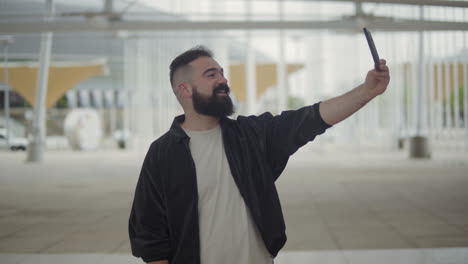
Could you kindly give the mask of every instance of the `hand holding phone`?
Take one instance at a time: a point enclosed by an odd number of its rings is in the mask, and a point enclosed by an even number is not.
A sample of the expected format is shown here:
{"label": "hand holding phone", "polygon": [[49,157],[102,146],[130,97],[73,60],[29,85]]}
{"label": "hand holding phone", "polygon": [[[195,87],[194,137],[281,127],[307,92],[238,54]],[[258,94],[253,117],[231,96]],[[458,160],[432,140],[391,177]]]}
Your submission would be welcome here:
{"label": "hand holding phone", "polygon": [[371,34],[369,30],[366,29],[368,28],[363,28],[364,33],[366,37],[370,50],[374,61],[375,67],[375,68],[377,71],[381,71],[380,66],[379,67],[380,61],[379,56],[376,48]]}

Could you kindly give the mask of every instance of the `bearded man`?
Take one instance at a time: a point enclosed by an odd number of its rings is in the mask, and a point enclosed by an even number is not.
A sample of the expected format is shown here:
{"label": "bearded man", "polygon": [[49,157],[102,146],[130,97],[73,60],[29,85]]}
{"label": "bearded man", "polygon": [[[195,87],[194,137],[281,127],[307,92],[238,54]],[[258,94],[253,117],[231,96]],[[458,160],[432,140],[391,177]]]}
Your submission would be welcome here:
{"label": "bearded man", "polygon": [[170,66],[170,81],[175,95],[183,108],[184,115],[176,116],[169,131],[152,143],[144,160],[137,185],[129,222],[129,234],[133,255],[153,264],[239,264],[270,264],[286,242],[285,224],[275,182],[284,170],[290,156],[300,148],[330,127],[348,117],[386,90],[390,79],[385,60],[380,60],[380,71],[373,69],[368,72],[364,83],[343,95],[293,111],[285,111],[276,116],[266,113],[256,116],[238,116],[235,120],[228,118],[234,111],[229,88],[221,66],[214,60],[211,52],[203,47],[196,47],[185,52],[174,59]]}

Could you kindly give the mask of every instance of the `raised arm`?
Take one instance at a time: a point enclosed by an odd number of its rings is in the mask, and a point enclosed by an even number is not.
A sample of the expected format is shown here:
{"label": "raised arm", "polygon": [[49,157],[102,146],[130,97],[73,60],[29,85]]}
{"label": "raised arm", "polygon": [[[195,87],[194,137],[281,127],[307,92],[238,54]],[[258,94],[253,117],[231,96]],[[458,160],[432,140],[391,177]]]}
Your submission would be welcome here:
{"label": "raised arm", "polygon": [[390,79],[389,70],[384,59],[380,59],[380,64],[381,72],[377,71],[374,69],[368,72],[364,83],[350,91],[340,96],[332,98],[321,103],[319,109],[321,117],[327,124],[332,125],[340,122],[350,116],[361,108],[378,95],[382,94],[387,88]]}

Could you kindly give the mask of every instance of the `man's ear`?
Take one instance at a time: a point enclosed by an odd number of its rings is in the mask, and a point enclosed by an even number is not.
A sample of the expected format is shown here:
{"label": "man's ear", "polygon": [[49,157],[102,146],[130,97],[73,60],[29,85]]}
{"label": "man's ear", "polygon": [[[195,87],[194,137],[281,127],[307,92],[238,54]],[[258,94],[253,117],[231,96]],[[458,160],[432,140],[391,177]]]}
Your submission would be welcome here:
{"label": "man's ear", "polygon": [[177,87],[178,91],[181,97],[185,98],[189,97],[190,99],[192,95],[192,87],[189,83],[185,82],[182,82],[177,85]]}

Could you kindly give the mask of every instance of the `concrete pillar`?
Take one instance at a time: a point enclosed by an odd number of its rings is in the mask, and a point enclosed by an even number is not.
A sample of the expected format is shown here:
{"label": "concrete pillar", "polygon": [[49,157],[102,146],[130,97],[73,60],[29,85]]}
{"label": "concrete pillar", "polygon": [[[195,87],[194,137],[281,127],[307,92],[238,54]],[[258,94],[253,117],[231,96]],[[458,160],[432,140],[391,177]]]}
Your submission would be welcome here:
{"label": "concrete pillar", "polygon": [[[465,55],[463,61],[464,61],[463,66],[463,92],[464,96],[463,100],[464,104],[463,118],[464,122],[465,142],[465,151],[468,152],[468,54],[463,54]],[[467,50],[467,46],[468,32],[464,31],[462,36],[463,38],[463,50]],[[463,17],[464,21],[468,21],[468,12],[465,8],[463,11]]]}
{"label": "concrete pillar", "polygon": [[468,151],[468,65],[467,61],[468,57],[465,57],[465,61],[463,65],[463,71],[464,77],[463,75],[464,83],[464,122],[465,140],[465,150]]}
{"label": "concrete pillar", "polygon": [[278,112],[286,110],[288,106],[288,88],[287,75],[286,52],[286,47],[285,32],[282,30],[280,30],[279,35],[279,60],[277,66],[277,86],[278,92],[277,90]]}
{"label": "concrete pillar", "polygon": [[[442,89],[443,84],[442,79],[444,67],[444,61],[439,59],[437,63],[438,70],[437,71],[437,92],[438,96],[436,105],[437,119],[436,117],[437,123],[436,128],[438,133],[441,131],[444,126],[443,121],[444,114],[443,111],[443,87]],[[443,46],[442,44],[443,40],[439,33],[438,36],[438,45],[437,50],[438,48],[439,56]]]}
{"label": "concrete pillar", "polygon": [[[46,134],[46,100],[48,81],[48,76],[50,60],[50,56],[52,43],[52,32],[46,32],[42,34],[39,63],[40,65],[38,76],[37,88],[36,92],[33,122],[32,127],[32,137],[28,149],[28,153],[27,162],[41,162],[43,159],[43,154],[45,146]],[[52,0],[47,0],[46,3],[47,14],[46,21],[51,21],[55,12],[55,6]]]}
{"label": "concrete pillar", "polygon": [[433,134],[435,126],[434,121],[435,123],[435,89],[434,74],[435,76],[434,66],[435,62],[433,58],[433,53],[434,49],[433,44],[433,34],[428,32],[428,41],[427,39],[428,47],[428,52],[429,60],[427,64],[427,68],[428,78],[426,78],[428,82],[427,86],[429,90],[428,94],[427,107],[427,121],[428,137],[430,141],[434,138]]}
{"label": "concrete pillar", "polygon": [[[286,59],[286,43],[285,34],[284,30],[279,30],[279,60],[277,66],[277,91],[278,113],[282,111],[287,110],[288,96],[287,68]],[[280,0],[278,8],[279,16],[279,20],[282,21],[284,14],[284,1]]]}
{"label": "concrete pillar", "polygon": [[[445,86],[444,93],[445,97],[443,97],[443,100],[445,100],[444,107],[445,115],[445,128],[452,128],[453,126],[451,111],[450,102],[450,78],[447,77],[450,76],[450,61],[445,59],[444,63],[445,67],[444,66],[445,76]],[[447,46],[443,48],[448,48]]]}
{"label": "concrete pillar", "polygon": [[[453,81],[454,86],[452,90],[454,94],[454,125],[455,128],[461,128],[460,120],[459,116],[460,110],[459,100],[460,96],[459,91],[460,93],[459,86],[459,77],[458,70],[459,58],[455,57],[453,60],[453,73],[454,83]],[[459,43],[457,39],[457,36],[458,32],[454,32],[453,35],[453,45],[452,49],[457,51],[457,43]],[[451,96],[449,96],[449,102],[451,102]]]}
{"label": "concrete pillar", "polygon": [[429,148],[428,138],[423,136],[414,136],[410,138],[409,150],[411,159],[412,158],[430,158],[431,156],[431,152]]}
{"label": "concrete pillar", "polygon": [[[135,131],[133,131],[130,120],[133,114],[133,102],[132,98],[134,93],[131,93],[131,87],[134,87],[135,83],[134,72],[133,74],[132,70],[134,66],[135,56],[134,48],[135,49],[135,39],[124,39],[124,87],[121,93],[125,94],[124,95],[124,102],[122,112],[122,131],[125,133],[129,132],[129,137],[125,141],[125,147],[129,149],[134,149],[133,138],[135,135]],[[118,94],[116,98],[119,98]]]}
{"label": "concrete pillar", "polygon": [[[247,115],[256,114],[256,67],[255,50],[253,44],[252,33],[249,29],[246,33],[246,47],[247,51],[245,65],[245,69],[247,96]],[[252,0],[247,0],[246,4],[246,8],[247,20],[251,20],[251,10]]]}
{"label": "concrete pillar", "polygon": [[[416,107],[416,116],[415,120],[416,124],[415,131],[415,135],[410,138],[410,157],[415,158],[430,158],[430,155],[427,136],[422,136],[422,131],[424,124],[424,110],[425,98],[424,94],[425,76],[424,45],[424,32],[420,30],[419,35],[419,51],[418,58],[417,75],[417,80]],[[420,19],[423,20],[424,18],[424,10],[422,6],[420,8]]]}
{"label": "concrete pillar", "polygon": [[8,48],[9,44],[11,44],[13,40],[11,36],[8,36],[0,38],[0,43],[2,43],[4,47],[4,66],[3,64],[4,70],[4,103],[5,125],[4,123],[5,129],[5,137],[8,149],[10,147],[9,142],[10,144],[10,107],[9,96],[10,98],[9,89],[9,85],[8,58]]}

